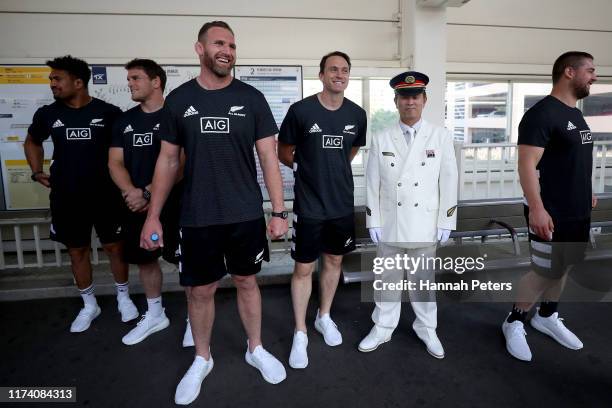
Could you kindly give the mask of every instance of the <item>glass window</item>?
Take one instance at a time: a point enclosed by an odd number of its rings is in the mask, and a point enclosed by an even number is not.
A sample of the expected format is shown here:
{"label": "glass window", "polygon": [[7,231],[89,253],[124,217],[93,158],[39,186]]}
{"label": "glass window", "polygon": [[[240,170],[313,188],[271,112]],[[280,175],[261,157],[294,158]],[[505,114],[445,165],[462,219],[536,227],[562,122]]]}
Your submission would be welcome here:
{"label": "glass window", "polygon": [[605,141],[612,140],[612,85],[604,84],[593,84],[590,89],[590,96],[582,100],[583,113],[593,135],[594,141]]}
{"label": "glass window", "polygon": [[470,128],[471,138],[471,143],[502,143],[506,141],[505,129],[476,128]]}
{"label": "glass window", "polygon": [[595,142],[594,147],[593,186],[593,190],[598,193],[603,192],[612,192],[612,181],[607,170],[612,162],[612,85],[608,84],[592,84],[590,90],[590,96],[582,100],[582,110]]}
{"label": "glass window", "polygon": [[518,82],[516,83],[512,83],[512,108],[513,114],[511,128],[510,142],[516,143],[518,139],[518,126],[522,118],[524,113],[551,92],[552,87],[551,83],[530,83]]}
{"label": "glass window", "polygon": [[[509,84],[505,82],[463,82],[447,81],[446,98],[447,110],[453,114],[446,117],[446,127],[452,129],[456,141],[462,141],[466,143],[499,143],[508,141],[506,134],[508,119],[507,114],[508,92]],[[463,134],[463,141],[459,138]],[[463,129],[462,133],[459,129]]]}
{"label": "glass window", "polygon": [[372,79],[369,81],[370,91],[370,121],[369,125],[370,133],[374,135],[399,122],[399,117],[394,100],[394,91],[389,85],[389,79]]}
{"label": "glass window", "polygon": [[[350,78],[349,83],[345,92],[345,96],[352,101],[362,107],[363,107],[363,103],[362,78]],[[323,87],[321,81],[318,79],[305,79],[303,82],[304,98],[322,91]]]}

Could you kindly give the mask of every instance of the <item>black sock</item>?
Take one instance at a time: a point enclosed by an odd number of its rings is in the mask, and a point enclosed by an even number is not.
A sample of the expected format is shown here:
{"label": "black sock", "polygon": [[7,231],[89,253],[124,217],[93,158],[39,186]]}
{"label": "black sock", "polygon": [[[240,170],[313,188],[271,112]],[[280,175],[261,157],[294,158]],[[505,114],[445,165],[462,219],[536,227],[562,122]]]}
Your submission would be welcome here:
{"label": "black sock", "polygon": [[542,317],[549,317],[557,311],[558,306],[558,302],[546,301],[542,301],[540,305],[539,312],[538,314]]}
{"label": "black sock", "polygon": [[528,312],[520,309],[515,306],[517,305],[513,305],[512,311],[507,320],[508,324],[518,320],[524,323]]}

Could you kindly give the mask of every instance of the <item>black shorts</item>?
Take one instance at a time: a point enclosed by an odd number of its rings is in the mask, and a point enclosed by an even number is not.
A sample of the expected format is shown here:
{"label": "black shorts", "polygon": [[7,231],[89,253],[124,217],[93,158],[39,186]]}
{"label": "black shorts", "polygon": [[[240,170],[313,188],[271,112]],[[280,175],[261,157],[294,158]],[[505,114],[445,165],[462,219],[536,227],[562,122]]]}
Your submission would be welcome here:
{"label": "black shorts", "polygon": [[176,186],[169,195],[162,211],[160,218],[163,230],[163,235],[164,247],[153,251],[149,251],[140,247],[140,235],[146,219],[147,212],[137,213],[132,212],[124,205],[124,215],[122,227],[122,233],[125,244],[123,253],[125,262],[132,264],[144,264],[156,261],[160,255],[168,262],[178,264],[179,226],[178,228],[179,216],[179,204],[181,191],[180,187]]}
{"label": "black shorts", "polygon": [[93,198],[91,194],[84,194],[80,196],[69,196],[51,192],[50,197],[50,204],[52,220],[50,228],[50,236],[52,240],[62,243],[69,248],[77,248],[86,247],[91,244],[92,227],[94,227],[101,243],[106,244],[120,241],[122,237],[121,229],[123,210],[123,200],[118,190],[111,190],[104,193],[96,194]]}
{"label": "black shorts", "polygon": [[[561,278],[570,266],[580,263],[584,260],[586,248],[590,237],[590,218],[586,219],[572,220],[558,220],[553,219],[554,228],[552,240],[548,241],[538,236],[529,229],[529,236],[531,260],[531,264],[535,272],[547,278],[554,279]],[[525,205],[524,209],[527,225],[529,225],[529,207]]]}
{"label": "black shorts", "polygon": [[[124,248],[123,255],[125,263],[136,264],[145,264],[153,262],[157,260],[161,254],[161,249],[149,251],[140,247],[140,234],[146,218],[146,212],[140,213],[133,213],[126,209],[126,213],[122,225],[122,236],[124,240]],[[165,233],[164,235],[164,245],[165,243]]]}
{"label": "black shorts", "polygon": [[315,261],[323,253],[334,255],[345,255],[355,249],[355,231],[354,214],[352,214],[339,218],[324,220],[312,219],[294,215],[291,255],[294,260],[301,263],[309,263]]}
{"label": "black shorts", "polygon": [[266,220],[262,217],[255,220],[231,224],[217,225],[202,227],[181,227],[180,232],[179,261],[180,285],[185,286],[197,286],[209,284],[218,281],[228,273],[233,275],[248,276],[258,273],[261,269],[262,261],[269,261],[269,250],[266,235]]}

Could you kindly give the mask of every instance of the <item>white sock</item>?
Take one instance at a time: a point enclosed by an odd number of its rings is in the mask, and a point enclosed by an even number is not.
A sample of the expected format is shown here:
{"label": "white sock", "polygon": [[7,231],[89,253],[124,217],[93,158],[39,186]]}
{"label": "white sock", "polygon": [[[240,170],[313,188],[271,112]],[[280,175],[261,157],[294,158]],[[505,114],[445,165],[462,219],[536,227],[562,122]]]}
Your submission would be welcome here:
{"label": "white sock", "polygon": [[79,289],[80,294],[84,302],[84,306],[87,308],[92,309],[96,307],[97,303],[94,292],[94,286],[93,284],[88,287],[84,289]]}
{"label": "white sock", "polygon": [[162,298],[160,295],[159,297],[153,298],[147,298],[148,310],[148,312],[152,314],[151,315],[156,317],[160,316],[163,312],[162,303]]}
{"label": "white sock", "polygon": [[126,283],[119,283],[115,282],[116,289],[117,293],[117,298],[118,300],[122,298],[129,298],[129,292],[128,281],[124,282]]}

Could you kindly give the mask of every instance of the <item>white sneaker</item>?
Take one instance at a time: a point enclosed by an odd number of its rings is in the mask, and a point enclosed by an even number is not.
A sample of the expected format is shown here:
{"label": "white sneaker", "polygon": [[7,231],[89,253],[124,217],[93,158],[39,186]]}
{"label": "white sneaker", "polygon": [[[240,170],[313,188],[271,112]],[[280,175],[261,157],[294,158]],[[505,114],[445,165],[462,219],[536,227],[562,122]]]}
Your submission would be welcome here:
{"label": "white sneaker", "polygon": [[182,342],[182,346],[185,347],[192,347],[195,345],[194,342],[190,323],[188,317],[186,320],[186,327],[184,335]]}
{"label": "white sneaker", "polygon": [[169,320],[165,314],[165,309],[163,309],[161,315],[157,317],[148,312],[143,315],[141,320],[137,323],[136,327],[129,332],[122,338],[122,342],[126,345],[133,345],[142,341],[152,334],[162,330],[169,326]]}
{"label": "white sneaker", "polygon": [[305,332],[300,331],[296,331],[293,337],[293,342],[289,359],[289,364],[291,368],[298,369],[302,369],[307,367],[308,363],[307,348],[308,342],[308,338]]}
{"label": "white sneaker", "polygon": [[214,364],[212,356],[210,356],[209,360],[205,360],[202,356],[196,356],[192,364],[177,386],[175,394],[175,403],[178,405],[187,405],[194,401],[199,395],[203,379],[209,374],[212,369]]}
{"label": "white sneaker", "polygon": [[317,316],[315,320],[314,325],[315,329],[320,332],[323,336],[326,344],[330,346],[336,346],[342,344],[342,334],[338,331],[337,326],[330,317],[329,313],[322,316],[319,315],[319,311],[317,309]]}
{"label": "white sneaker", "polygon": [[537,311],[530,322],[532,327],[541,332],[548,335],[562,345],[570,349],[578,350],[583,348],[583,344],[578,337],[565,326],[563,322],[563,318],[559,318],[557,311],[548,317],[541,317]]}
{"label": "white sneaker", "polygon": [[135,319],[139,317],[139,312],[129,296],[125,296],[117,299],[118,303],[118,310],[120,313],[122,322],[128,322]]}
{"label": "white sneaker", "polygon": [[101,311],[100,307],[96,304],[95,308],[85,307],[81,309],[77,316],[72,323],[70,328],[70,332],[76,333],[85,331],[90,327],[91,323],[94,319],[100,315]]}
{"label": "white sneaker", "polygon": [[511,355],[516,358],[523,361],[531,361],[532,355],[528,344],[526,340],[526,333],[524,329],[524,325],[521,321],[517,320],[509,324],[506,317],[502,325],[502,329],[506,342],[506,348]]}
{"label": "white sneaker", "polygon": [[247,350],[245,354],[245,359],[248,364],[258,369],[266,381],[272,384],[277,384],[283,381],[286,377],[286,372],[284,367],[281,362],[268,352],[261,345],[257,346],[252,353],[249,350],[247,340]]}

